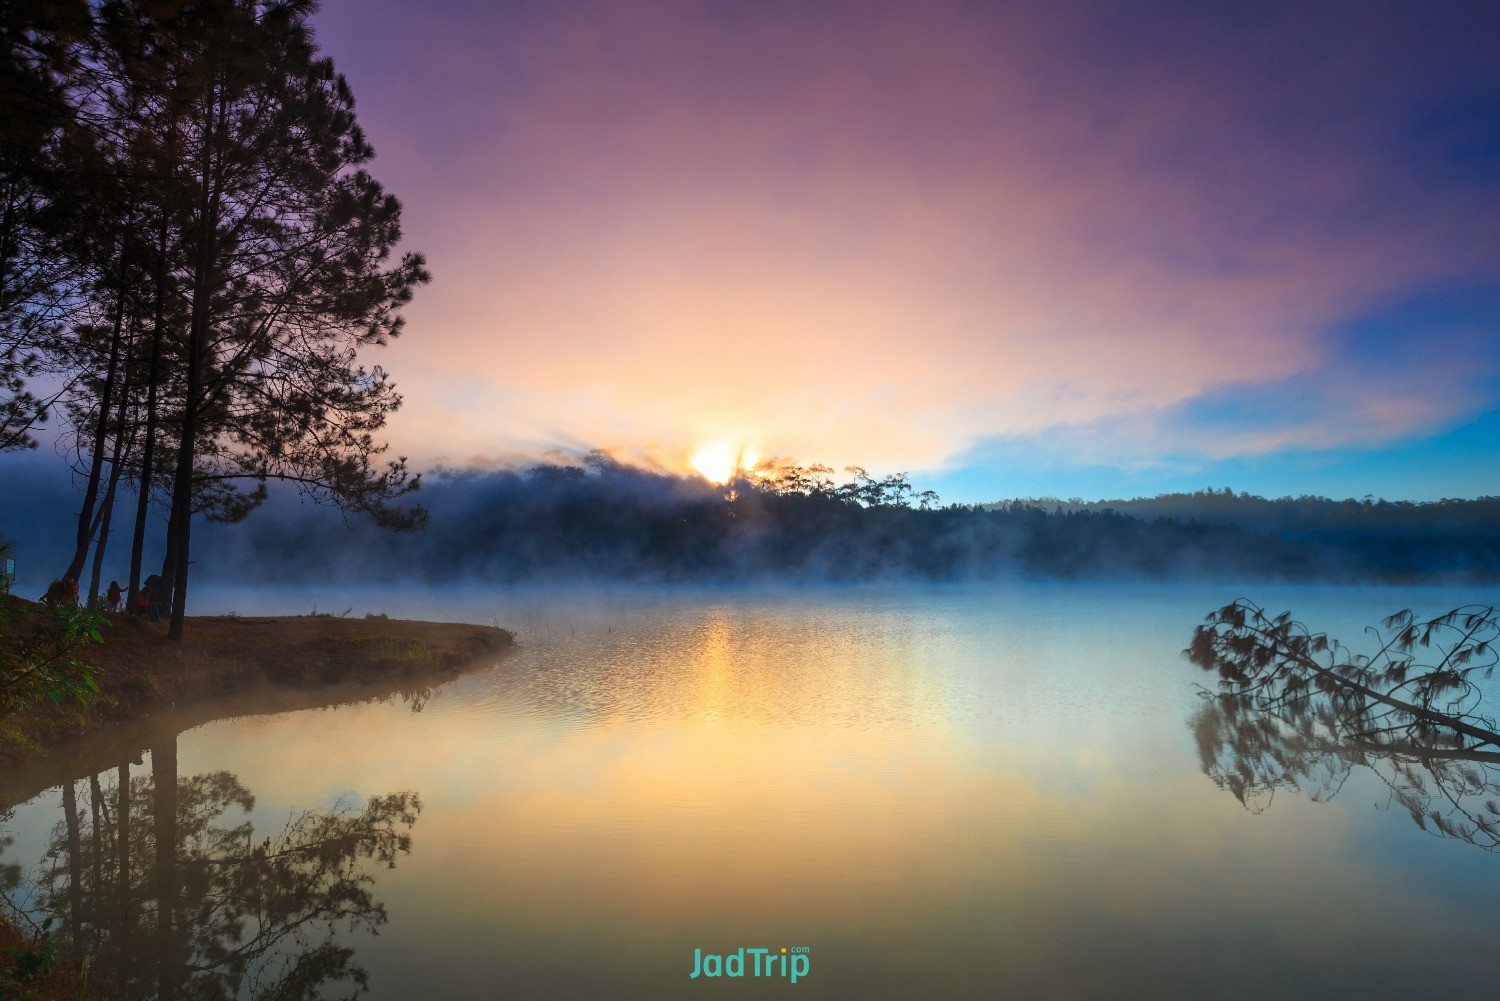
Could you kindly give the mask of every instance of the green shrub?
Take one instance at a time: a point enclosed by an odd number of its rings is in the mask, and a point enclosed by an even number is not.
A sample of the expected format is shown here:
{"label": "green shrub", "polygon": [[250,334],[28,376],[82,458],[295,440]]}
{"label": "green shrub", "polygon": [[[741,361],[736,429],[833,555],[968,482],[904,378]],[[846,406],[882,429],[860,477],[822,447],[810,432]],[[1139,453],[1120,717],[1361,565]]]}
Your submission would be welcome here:
{"label": "green shrub", "polygon": [[39,606],[0,600],[0,718],[45,702],[56,706],[75,701],[86,705],[100,691],[96,678],[97,669],[79,660],[79,651],[92,644],[102,642],[101,631],[108,621],[100,611],[71,605]]}
{"label": "green shrub", "polygon": [[41,926],[42,933],[38,941],[27,947],[11,946],[0,947],[0,999],[26,998],[34,995],[27,987],[51,974],[56,955],[50,941],[49,930],[53,920],[48,917]]}

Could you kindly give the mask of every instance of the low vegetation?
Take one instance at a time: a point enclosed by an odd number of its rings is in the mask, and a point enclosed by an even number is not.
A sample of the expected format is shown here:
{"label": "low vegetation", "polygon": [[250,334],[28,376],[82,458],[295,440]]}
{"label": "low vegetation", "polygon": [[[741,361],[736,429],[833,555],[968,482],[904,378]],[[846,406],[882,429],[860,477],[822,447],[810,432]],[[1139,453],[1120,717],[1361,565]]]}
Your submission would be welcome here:
{"label": "low vegetation", "polygon": [[21,601],[7,596],[0,596],[0,719],[44,703],[56,708],[73,702],[84,706],[99,690],[95,668],[83,658],[88,646],[102,642],[102,631],[108,623],[100,612],[71,605],[52,606]]}

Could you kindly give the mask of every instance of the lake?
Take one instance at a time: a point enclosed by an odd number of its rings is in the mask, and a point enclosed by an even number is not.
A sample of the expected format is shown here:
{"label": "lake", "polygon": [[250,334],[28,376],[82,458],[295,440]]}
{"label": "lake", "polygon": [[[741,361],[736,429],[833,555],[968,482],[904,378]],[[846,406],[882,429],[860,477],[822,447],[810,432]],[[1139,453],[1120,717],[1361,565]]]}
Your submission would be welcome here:
{"label": "lake", "polygon": [[[2,821],[10,894],[125,988],[120,996],[454,998],[535,997],[1404,997],[1493,988],[1499,975],[1500,859],[1478,844],[1418,827],[1378,769],[1306,764],[1297,788],[1258,789],[1242,801],[1205,772],[1203,674],[1179,655],[1203,614],[1243,594],[1359,646],[1359,630],[1402,606],[1433,614],[1488,595],[1478,588],[1253,586],[1195,583],[676,590],[206,591],[193,611],[283,614],[318,610],[481,622],[515,629],[517,650],[430,691],[280,713],[228,706],[237,715],[125,750],[95,775],[43,789],[43,770],[6,778],[31,796]],[[747,975],[699,978],[724,955]]]}

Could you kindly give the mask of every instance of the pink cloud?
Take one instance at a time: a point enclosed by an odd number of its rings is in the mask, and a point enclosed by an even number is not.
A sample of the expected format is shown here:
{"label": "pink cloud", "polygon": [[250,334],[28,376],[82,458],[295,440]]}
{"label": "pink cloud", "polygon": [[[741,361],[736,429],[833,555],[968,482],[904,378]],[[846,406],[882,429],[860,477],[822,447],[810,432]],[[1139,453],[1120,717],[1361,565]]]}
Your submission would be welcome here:
{"label": "pink cloud", "polygon": [[[1499,225],[1492,192],[1425,187],[1390,157],[1407,108],[1452,86],[1409,35],[1447,30],[1426,24],[1397,33],[1368,20],[1306,15],[1227,28],[1208,16],[1112,25],[1060,7],[976,11],[962,6],[609,4],[550,5],[526,14],[390,15],[412,49],[395,84],[362,55],[369,6],[325,12],[324,42],[350,74],[389,185],[406,201],[411,244],[429,252],[438,279],[411,310],[410,334],[386,358],[409,398],[392,434],[412,454],[495,455],[577,441],[680,456],[710,438],[745,439],[761,451],[884,467],[936,466],[977,439],[1161,412],[1227,385],[1271,383],[1330,364],[1322,330],[1433,281],[1494,280]],[[1408,433],[1453,410],[1435,377],[1372,422],[1317,419],[1301,433],[1326,444]],[[1460,47],[1443,56],[1451,77],[1475,54]],[[1221,439],[1260,449],[1266,440],[1250,431]]]}

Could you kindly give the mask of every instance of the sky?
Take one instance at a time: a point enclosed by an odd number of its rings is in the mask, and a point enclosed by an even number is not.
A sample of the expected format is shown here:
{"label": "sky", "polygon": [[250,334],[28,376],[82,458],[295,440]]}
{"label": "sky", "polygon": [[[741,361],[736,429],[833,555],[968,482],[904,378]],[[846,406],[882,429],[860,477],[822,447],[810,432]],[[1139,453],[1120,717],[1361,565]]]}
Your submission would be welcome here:
{"label": "sky", "polygon": [[406,247],[426,253],[435,278],[410,308],[406,335],[379,356],[407,397],[389,429],[394,448],[422,465],[499,465],[558,449],[612,448],[623,458],[682,470],[701,449],[908,473],[952,502],[1018,496],[1117,497],[1215,485],[1260,493],[1429,498],[1500,493],[1500,4],[1290,3],[654,2],[326,0],[315,20],[321,44],[349,79],[377,157],[371,169],[405,205]]}

